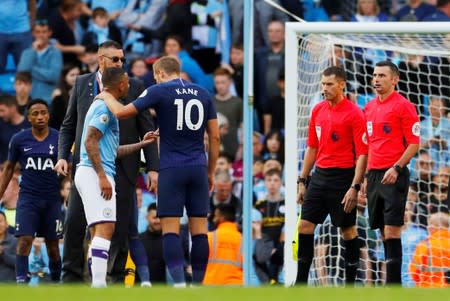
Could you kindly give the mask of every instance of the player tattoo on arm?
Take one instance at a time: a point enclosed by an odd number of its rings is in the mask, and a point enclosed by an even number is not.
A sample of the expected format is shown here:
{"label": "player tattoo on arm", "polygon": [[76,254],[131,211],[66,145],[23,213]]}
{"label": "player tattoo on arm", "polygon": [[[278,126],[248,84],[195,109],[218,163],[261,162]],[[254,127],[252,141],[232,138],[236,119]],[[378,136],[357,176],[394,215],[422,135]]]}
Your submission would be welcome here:
{"label": "player tattoo on arm", "polygon": [[91,161],[94,169],[99,176],[99,177],[103,175],[104,176],[105,174],[101,161],[99,149],[99,141],[103,135],[99,130],[93,127],[89,127],[85,143],[85,145],[89,160]]}
{"label": "player tattoo on arm", "polygon": [[0,201],[13,175],[14,171],[15,163],[8,160],[4,163],[3,171],[1,172],[0,173],[1,176],[0,181]]}

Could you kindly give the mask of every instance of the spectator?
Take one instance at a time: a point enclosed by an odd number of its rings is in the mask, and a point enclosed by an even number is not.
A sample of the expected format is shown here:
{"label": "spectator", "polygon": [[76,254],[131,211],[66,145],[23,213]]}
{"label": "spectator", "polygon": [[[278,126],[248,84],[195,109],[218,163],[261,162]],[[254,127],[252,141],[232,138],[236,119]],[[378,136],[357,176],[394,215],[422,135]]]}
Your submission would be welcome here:
{"label": "spectator", "polygon": [[53,91],[52,96],[53,100],[50,106],[50,119],[49,126],[58,130],[59,130],[64,118],[65,114],[67,110],[69,99],[77,76],[80,75],[80,70],[78,66],[70,65],[65,65],[62,70],[60,78],[58,87]]}
{"label": "spectator", "polygon": [[419,196],[419,201],[426,201],[427,194],[432,191],[432,185],[433,171],[434,163],[431,156],[427,150],[420,150],[416,161],[415,170],[414,170],[416,175],[411,178],[411,183],[414,188],[414,190],[418,192]]}
{"label": "spectator", "polygon": [[[8,232],[14,235],[15,230],[16,212],[19,190],[19,179],[21,175],[20,170],[18,165],[16,165],[12,181],[10,181],[4,193],[2,198],[0,200],[0,211],[4,213],[8,222]],[[0,164],[0,176],[3,171],[3,165]]]}
{"label": "spectator", "polygon": [[262,159],[265,161],[270,159],[274,159],[280,162],[283,167],[284,163],[284,138],[281,133],[277,130],[272,130],[267,133],[265,138],[263,148],[262,155]]}
{"label": "spectator", "polygon": [[212,78],[204,72],[200,66],[189,54],[183,47],[184,40],[181,39],[181,37],[170,35],[165,41],[164,47],[164,51],[166,55],[174,56],[179,58],[181,66],[181,72],[186,72],[192,82],[198,84],[203,87],[207,89],[209,92],[213,92],[213,87]]}
{"label": "spectator", "polygon": [[52,91],[55,89],[58,82],[62,67],[62,54],[58,49],[48,44],[52,32],[46,20],[38,20],[33,27],[33,35],[35,39],[31,48],[26,49],[22,54],[18,67],[18,71],[26,71],[31,73],[33,83],[31,93],[32,98],[37,98],[44,99],[49,104],[51,104],[52,98]]}
{"label": "spectator", "polygon": [[408,271],[409,265],[414,254],[416,247],[420,241],[424,240],[427,235],[427,231],[423,228],[413,221],[414,215],[415,205],[412,201],[408,200],[405,207],[405,212],[403,230],[401,235],[402,243],[403,241],[402,248],[403,257],[402,262],[402,285],[405,287],[411,287],[415,286],[415,284],[411,277],[410,273]]}
{"label": "spectator", "polygon": [[429,236],[424,240],[418,244],[414,255],[409,267],[409,270],[412,278],[418,287],[450,287],[450,274],[449,270],[450,264],[450,241],[449,218],[449,214],[447,213],[440,212],[432,214],[429,218],[428,224]]}
{"label": "spectator", "polygon": [[36,0],[5,0],[1,2],[2,6],[0,12],[0,74],[4,72],[7,65],[7,57],[10,52],[13,57],[16,67],[19,63],[19,60],[23,51],[30,46],[32,42],[31,27],[34,23],[36,15]]}
{"label": "spectator", "polygon": [[267,188],[268,194],[266,199],[257,202],[254,206],[263,215],[262,228],[263,239],[265,238],[271,241],[273,245],[269,262],[267,262],[270,280],[271,285],[279,282],[278,274],[283,264],[284,244],[284,233],[283,231],[285,219],[285,201],[282,199],[280,191],[282,183],[281,180],[281,172],[276,169],[271,169],[264,175],[265,183]]}
{"label": "spectator", "polygon": [[[285,14],[262,0],[254,0],[254,41],[255,49],[266,46],[269,46],[271,42],[268,34],[266,30],[269,24],[274,20],[278,20],[282,23],[286,22],[289,18]],[[232,43],[234,44],[243,42],[243,1],[239,0],[228,0],[232,27]],[[274,0],[274,2],[279,4],[280,0]]]}
{"label": "spectator", "polygon": [[356,219],[358,237],[360,250],[360,268],[357,274],[357,278],[367,285],[370,285],[376,277],[376,260],[377,262],[376,253],[376,244],[377,236],[374,230],[370,229],[368,220],[367,215],[365,212],[367,209],[367,197],[362,194],[363,193],[358,193],[357,214],[357,221]]}
{"label": "spectator", "polygon": [[140,31],[141,27],[152,30],[158,29],[164,23],[164,16],[167,6],[167,0],[129,0],[127,6],[122,12],[118,20],[119,26],[126,29],[131,29],[125,39],[124,48],[128,51],[144,56],[156,57],[160,55],[162,50],[162,44],[161,40],[149,38],[148,43],[143,43],[144,35]]}
{"label": "spectator", "polygon": [[377,22],[388,21],[388,16],[381,11],[377,0],[358,0],[356,14],[352,18],[352,22]]}
{"label": "spectator", "polygon": [[15,270],[16,252],[17,240],[12,234],[8,233],[8,224],[6,216],[4,212],[0,210],[0,283],[11,282],[15,282]]}
{"label": "spectator", "polygon": [[92,18],[92,22],[89,27],[88,31],[84,35],[81,44],[86,47],[90,45],[97,45],[102,43],[108,40],[112,40],[122,44],[121,34],[115,23],[111,21],[109,16],[106,10],[102,7],[98,7],[93,10]]}
{"label": "spectator", "polygon": [[269,99],[263,116],[264,128],[264,132],[267,136],[270,130],[275,130],[283,133],[285,125],[285,77],[284,70],[281,70],[278,77],[277,85],[281,93]]}
{"label": "spectator", "polygon": [[244,64],[244,55],[243,46],[240,42],[239,44],[233,44],[231,48],[230,59],[231,67],[233,71],[232,76],[236,93],[238,97],[243,98],[243,80],[244,72],[243,68]]}
{"label": "spectator", "polygon": [[268,32],[268,46],[255,51],[254,79],[255,85],[255,107],[259,124],[262,125],[262,120],[264,109],[267,105],[270,99],[276,97],[280,97],[280,90],[277,84],[280,72],[284,67],[284,59],[285,55],[284,49],[285,45],[284,28],[284,23],[275,20],[270,22],[267,28]]}
{"label": "spectator", "polygon": [[[220,152],[218,158],[216,162],[216,166],[215,173],[220,172],[226,172],[230,174],[231,177],[232,173],[232,161],[230,157],[225,153],[224,152]],[[219,130],[220,132],[220,127]]]}
{"label": "spectator", "polygon": [[224,68],[218,68],[214,73],[214,84],[216,91],[214,98],[215,107],[217,112],[223,114],[227,119],[229,123],[228,133],[223,138],[222,142],[224,147],[224,151],[228,153],[231,156],[235,155],[238,148],[237,133],[238,129],[241,125],[243,117],[242,99],[236,96],[232,96],[230,92],[230,87],[232,83],[232,77],[229,71]]}
{"label": "spectator", "polygon": [[85,48],[85,52],[77,57],[81,63],[81,74],[84,74],[93,73],[97,71],[99,66],[98,61],[98,45],[90,45]]}
{"label": "spectator", "polygon": [[434,13],[425,17],[422,21],[429,22],[431,21],[434,22],[450,21],[450,1],[448,0],[438,0],[437,3],[437,8]]}
{"label": "spectator", "polygon": [[448,192],[448,185],[450,174],[450,166],[445,166],[438,169],[437,174],[433,178],[433,190],[429,196],[429,201],[427,205],[428,212],[427,217],[430,214],[438,212],[444,212],[449,213],[449,208],[447,202],[446,203]]}
{"label": "spectator", "polygon": [[82,36],[77,33],[81,30],[77,22],[80,17],[82,6],[80,0],[63,0],[60,5],[58,10],[53,13],[49,19],[49,24],[52,31],[52,38],[56,40],[56,46],[63,54],[63,59],[65,64],[70,63],[75,64],[79,63],[77,56],[83,54],[86,47],[79,45]]}
{"label": "spectator", "polygon": [[32,76],[30,72],[25,71],[23,72],[17,72],[15,78],[15,84],[14,84],[16,95],[16,99],[18,106],[19,113],[25,116],[27,104],[32,100],[30,95],[32,88]]}
{"label": "spectator", "polygon": [[239,231],[235,221],[236,215],[235,207],[230,204],[221,204],[214,209],[214,222],[217,227],[215,231],[208,233],[208,240],[210,253],[204,279],[202,284],[209,285],[243,285],[243,270],[242,235]]}
{"label": "spectator", "polygon": [[111,0],[107,1],[97,0],[82,0],[83,4],[82,5],[83,13],[88,14],[86,15],[92,16],[93,14],[93,10],[94,10],[99,7],[103,7],[108,13],[110,18],[113,20],[120,16],[121,12],[125,7],[127,4],[128,0]]}
{"label": "spectator", "polygon": [[399,9],[395,16],[397,21],[423,21],[425,17],[435,12],[436,8],[432,5],[426,3],[422,0],[407,0],[407,5],[406,5]]}
{"label": "spectator", "polygon": [[233,209],[236,214],[234,220],[241,224],[242,210],[242,205],[241,200],[232,193],[232,179],[230,175],[227,171],[219,171],[215,173],[215,188],[210,198],[210,213],[208,217],[209,230],[212,231],[216,229],[215,214],[216,210],[220,204],[228,204],[233,206]]}
{"label": "spectator", "polygon": [[166,283],[166,266],[165,261],[163,255],[163,241],[162,230],[160,220],[157,214],[157,208],[156,203],[153,203],[148,206],[147,211],[147,216],[148,226],[147,230],[139,235],[139,238],[144,246],[148,260],[148,266],[150,273],[150,279],[151,283],[156,284]]}
{"label": "spectator", "polygon": [[429,151],[434,163],[434,171],[447,163],[448,157],[447,151],[450,144],[450,120],[446,115],[446,103],[443,97],[433,95],[429,97],[429,107],[428,105],[429,116],[427,116],[420,122],[421,136],[421,146]]}
{"label": "spectator", "polygon": [[154,78],[153,74],[154,73],[149,70],[144,58],[140,57],[138,57],[131,60],[129,67],[131,77],[133,77],[139,79],[143,82],[145,87],[148,87],[155,84],[156,82]]}
{"label": "spectator", "polygon": [[12,96],[4,95],[0,97],[0,165],[7,159],[8,148],[9,142],[12,136],[16,133],[31,126],[27,119],[19,112],[18,105],[16,99]]}

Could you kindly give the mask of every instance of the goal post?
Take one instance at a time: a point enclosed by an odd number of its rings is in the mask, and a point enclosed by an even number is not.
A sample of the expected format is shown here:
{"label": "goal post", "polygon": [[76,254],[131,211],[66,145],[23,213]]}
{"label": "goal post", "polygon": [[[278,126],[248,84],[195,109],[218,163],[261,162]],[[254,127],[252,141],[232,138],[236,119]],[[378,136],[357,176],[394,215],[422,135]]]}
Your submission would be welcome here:
{"label": "goal post", "polygon": [[[448,102],[447,75],[438,73],[445,68],[450,69],[450,28],[446,22],[379,22],[375,23],[339,22],[325,22],[309,23],[287,22],[285,32],[285,161],[285,196],[286,204],[285,227],[285,285],[290,286],[296,281],[297,262],[293,260],[291,243],[295,230],[299,208],[296,202],[297,185],[296,180],[301,167],[303,154],[306,147],[307,127],[312,106],[322,99],[320,81],[322,72],[329,66],[340,64],[345,70],[348,76],[347,92],[361,107],[374,96],[370,83],[371,73],[376,62],[388,58],[394,61],[397,65],[402,64],[407,78],[400,78],[401,92],[415,104],[422,119],[427,116],[429,102],[432,96],[440,96]],[[339,284],[343,279],[338,275],[324,282],[310,273],[310,281],[319,284]],[[434,162],[440,166],[445,165],[444,159]],[[418,70],[411,70],[409,65],[416,66]],[[343,256],[339,250],[334,256]],[[443,155],[441,149],[436,156]],[[448,82],[450,85],[450,74],[448,74]],[[421,216],[426,219],[426,212]]]}

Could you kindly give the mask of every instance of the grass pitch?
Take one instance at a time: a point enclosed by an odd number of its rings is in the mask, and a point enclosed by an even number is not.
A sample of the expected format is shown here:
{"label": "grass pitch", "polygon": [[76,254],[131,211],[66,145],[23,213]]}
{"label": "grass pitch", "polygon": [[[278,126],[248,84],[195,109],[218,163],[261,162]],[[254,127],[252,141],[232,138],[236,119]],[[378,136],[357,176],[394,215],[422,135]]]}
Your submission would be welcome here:
{"label": "grass pitch", "polygon": [[384,288],[301,288],[268,287],[252,288],[218,287],[217,288],[205,287],[178,289],[164,286],[148,288],[126,288],[117,286],[104,289],[92,289],[86,286],[44,285],[37,287],[21,287],[14,285],[0,285],[0,301],[80,301],[90,300],[101,301],[145,301],[149,300],[160,301],[176,300],[181,301],[250,301],[275,300],[283,301],[287,300],[322,301],[437,301],[450,301],[450,289],[424,289]]}

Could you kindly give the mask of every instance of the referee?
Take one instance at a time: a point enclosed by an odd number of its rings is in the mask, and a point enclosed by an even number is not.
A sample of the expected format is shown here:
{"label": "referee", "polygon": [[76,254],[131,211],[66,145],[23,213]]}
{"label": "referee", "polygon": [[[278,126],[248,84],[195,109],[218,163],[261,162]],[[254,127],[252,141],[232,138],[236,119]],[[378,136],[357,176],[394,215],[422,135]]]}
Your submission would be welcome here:
{"label": "referee", "polygon": [[[354,104],[344,96],[344,89],[346,85],[346,72],[341,68],[333,66],[326,69],[322,75],[322,91],[325,99],[314,107],[310,121],[306,152],[301,172],[298,181],[298,191],[297,202],[302,204],[301,219],[298,241],[298,270],[296,284],[307,284],[310,266],[314,255],[314,231],[317,224],[322,224],[329,213],[332,224],[341,228],[345,244],[345,271],[346,283],[354,283],[359,260],[359,246],[356,227],[356,210],[357,196],[367,163],[367,142],[365,132],[365,124],[363,112]],[[306,180],[314,165],[317,167],[306,190]]]}
{"label": "referee", "polygon": [[409,183],[409,172],[406,166],[419,149],[420,141],[420,127],[418,114],[414,105],[394,89],[399,81],[399,71],[396,65],[388,61],[377,62],[374,70],[372,83],[378,97],[369,102],[364,109],[366,118],[369,148],[367,190],[369,217],[369,222],[372,229],[380,228],[385,250],[387,277],[386,284],[401,284],[402,249],[401,238],[401,228],[404,222],[404,215]]}

